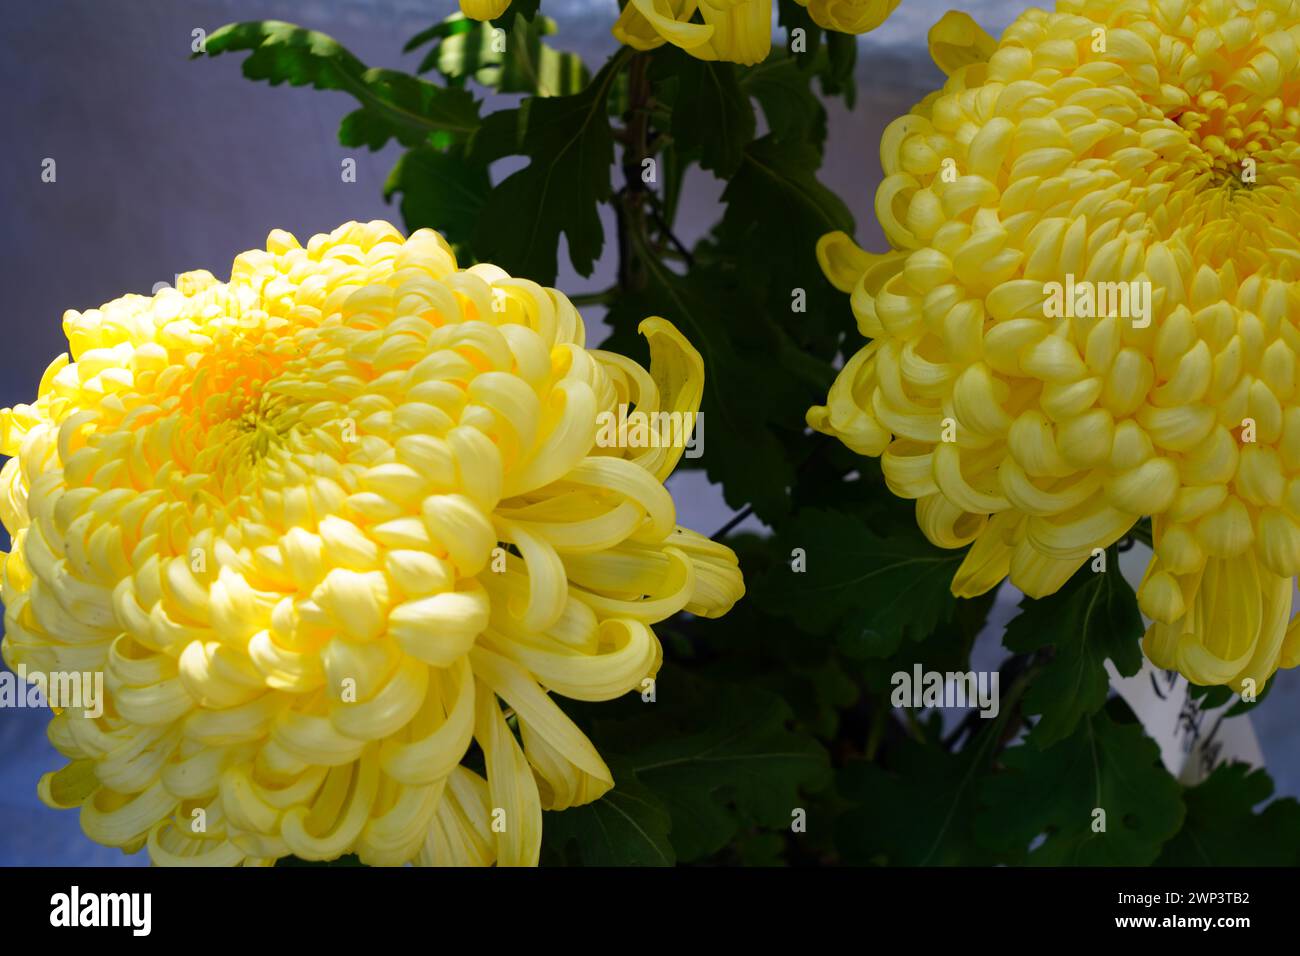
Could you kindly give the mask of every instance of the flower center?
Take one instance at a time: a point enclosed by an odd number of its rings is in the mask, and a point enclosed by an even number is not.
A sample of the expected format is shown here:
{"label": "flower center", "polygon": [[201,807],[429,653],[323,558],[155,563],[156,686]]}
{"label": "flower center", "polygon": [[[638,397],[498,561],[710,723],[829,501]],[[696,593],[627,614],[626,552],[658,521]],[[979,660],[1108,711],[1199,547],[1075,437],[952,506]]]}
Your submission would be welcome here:
{"label": "flower center", "polygon": [[1240,184],[1249,184],[1252,180],[1249,172],[1251,155],[1272,145],[1270,133],[1276,119],[1280,119],[1280,101],[1252,109],[1249,101],[1232,102],[1219,90],[1209,90],[1200,94],[1191,106],[1177,116],[1176,121],[1193,135],[1220,182],[1234,181]]}

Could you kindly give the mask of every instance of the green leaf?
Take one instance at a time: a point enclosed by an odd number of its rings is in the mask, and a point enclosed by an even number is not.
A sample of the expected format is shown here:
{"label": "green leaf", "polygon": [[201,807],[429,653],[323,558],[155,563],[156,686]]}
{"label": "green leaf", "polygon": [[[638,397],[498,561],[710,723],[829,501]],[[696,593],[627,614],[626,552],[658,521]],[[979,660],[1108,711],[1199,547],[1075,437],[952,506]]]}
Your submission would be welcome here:
{"label": "green leaf", "polygon": [[1142,661],[1140,642],[1144,629],[1134,592],[1123,577],[1112,552],[1108,572],[1094,572],[1086,564],[1056,593],[1040,600],[1024,599],[1020,614],[1009,623],[1004,642],[1009,650],[1026,653],[1051,645],[1055,653],[1025,694],[1024,708],[1027,713],[1042,715],[1030,738],[1039,746],[1047,746],[1072,734],[1080,719],[1100,709],[1108,699],[1110,680],[1103,663],[1108,657],[1124,677],[1137,673]]}
{"label": "green leaf", "polygon": [[1227,685],[1202,685],[1188,684],[1188,697],[1198,702],[1202,710],[1212,710],[1227,704],[1235,696],[1232,688]]}
{"label": "green leaf", "polygon": [[[456,12],[412,37],[403,48],[403,53],[408,53],[432,41],[443,39],[475,28],[480,22],[465,17],[462,13]],[[491,23],[507,32],[511,32],[517,22],[532,20],[536,16],[541,0],[512,0],[504,13]],[[425,72],[435,66],[426,59],[425,63],[419,68],[418,72]]]}
{"label": "green leaf", "polygon": [[517,151],[530,158],[528,166],[510,176],[492,190],[485,205],[473,240],[476,253],[511,273],[547,285],[554,285],[560,236],[565,235],[572,264],[581,275],[589,276],[605,242],[598,207],[611,197],[610,169],[614,160],[613,137],[604,102],[611,82],[627,53],[622,50],[610,60],[585,90],[577,95],[527,98],[515,115]]}
{"label": "green leaf", "polygon": [[[846,636],[861,630],[855,652],[860,656],[853,662],[853,671],[869,690],[880,696],[889,698],[896,688],[895,675],[901,672],[911,673],[919,665],[923,671],[964,672],[971,668],[971,651],[995,596],[990,592],[974,599],[956,600],[951,620],[940,622],[929,634],[915,635],[905,645],[897,629],[883,633],[857,623],[863,612],[852,615],[837,630],[839,646],[844,648]],[[1014,674],[1008,673],[1005,678],[1014,680]]]}
{"label": "green leaf", "polygon": [[1263,769],[1253,769],[1241,763],[1219,765],[1205,781],[1183,792],[1187,815],[1182,828],[1165,846],[1156,863],[1161,866],[1294,866],[1300,863],[1300,804],[1290,798],[1273,801],[1257,813],[1253,809],[1271,797],[1274,790],[1273,781]]}
{"label": "green leaf", "polygon": [[[778,19],[780,26],[784,29],[783,46],[791,51],[791,54],[801,69],[812,71],[824,65],[824,55],[821,50],[820,42],[823,31],[812,20],[805,5],[801,5],[794,0],[778,0]],[[805,41],[804,50],[794,50],[793,46],[796,29],[802,30]]]}
{"label": "green leaf", "polygon": [[786,842],[781,836],[774,834],[742,834],[736,842],[736,863],[744,867],[779,867],[785,865]]}
{"label": "green leaf", "polygon": [[384,190],[384,198],[389,201],[395,193],[401,193],[400,208],[408,233],[427,227],[439,231],[455,246],[461,246],[471,237],[490,189],[490,182],[486,167],[469,163],[460,147],[444,152],[425,145],[405,152],[391,171]]}
{"label": "green leaf", "polygon": [[363,63],[328,35],[279,21],[251,21],[225,25],[206,38],[205,51],[210,57],[233,51],[252,51],[241,68],[248,79],[348,92],[362,104],[362,109],[346,117],[340,129],[340,140],[344,145],[380,148],[392,137],[410,147],[440,136],[442,142],[464,139],[479,126],[478,104],[467,91],[443,88],[404,73],[383,69],[367,69]]}
{"label": "green leaf", "polygon": [[493,22],[507,31],[511,30],[518,19],[530,20],[537,16],[541,0],[512,0],[504,12]]}
{"label": "green leaf", "polygon": [[616,785],[597,802],[544,815],[544,847],[563,853],[571,846],[583,864],[589,866],[671,866],[676,861],[669,837],[671,817],[660,801],[639,780],[630,766],[610,761]]}
{"label": "green leaf", "polygon": [[[989,847],[1024,853],[1035,839],[1044,835],[1042,843],[1026,855],[1026,863],[1053,865],[1148,865],[1156,859],[1164,842],[1177,832],[1185,817],[1180,786],[1161,764],[1158,748],[1137,723],[1118,724],[1105,709],[1081,718],[1071,736],[1044,750],[1027,742],[1002,753],[1003,771],[985,780],[980,793],[982,806],[975,823],[977,836]],[[1104,810],[1105,832],[1093,832],[1097,809]]]}
{"label": "green leaf", "polygon": [[[702,168],[713,171],[719,178],[728,179],[735,173],[741,163],[746,145],[753,139],[755,128],[754,110],[738,79],[737,67],[730,62],[701,60],[670,47],[655,56],[652,77],[658,90],[671,89],[671,134],[679,148],[696,156]],[[669,77],[677,81],[669,86],[664,83]]]}
{"label": "green leaf", "polygon": [[856,36],[833,31],[826,31],[826,65],[822,75],[822,91],[827,96],[842,96],[850,110],[855,104],[857,88],[854,72],[858,50]]}
{"label": "green leaf", "polygon": [[745,93],[759,102],[773,138],[779,141],[805,141],[821,147],[826,137],[826,111],[811,88],[808,75],[793,58],[775,56],[743,72],[741,86]]}
{"label": "green leaf", "polygon": [[556,33],[556,23],[549,18],[540,16],[530,20],[515,18],[511,29],[505,32],[504,50],[497,49],[496,27],[491,24],[467,20],[459,12],[447,20],[448,24],[469,24],[465,28],[452,31],[430,52],[421,65],[419,73],[435,68],[448,79],[472,78],[481,85],[503,93],[527,93],[543,96],[572,95],[582,90],[589,81],[589,73],[578,54],[559,52],[543,42],[543,37]]}
{"label": "green leaf", "polygon": [[994,862],[994,857],[976,842],[972,825],[977,807],[978,781],[987,771],[1005,718],[1000,717],[961,751],[953,755],[935,743],[921,743],[907,738],[891,749],[888,769],[862,761],[846,764],[837,777],[838,792],[855,805],[836,821],[836,842],[844,862],[852,864],[886,863],[893,866],[968,865]]}
{"label": "green leaf", "polygon": [[704,681],[667,666],[657,679],[657,702],[637,704],[645,713],[625,720],[601,724],[593,737],[599,749],[624,756],[638,779],[668,809],[673,823],[668,835],[679,859],[688,862],[706,857],[730,843],[742,826],[752,825],[788,834],[794,809],[804,806],[802,793],[823,788],[831,778],[826,753],[814,739],[788,729],[791,713],[780,697],[758,688]]}
{"label": "green leaf", "polygon": [[[758,515],[766,520],[787,511],[787,489],[795,478],[791,460],[773,424],[787,418],[802,425],[801,393],[793,388],[793,375],[772,375],[772,357],[782,350],[771,338],[777,328],[765,320],[753,292],[735,273],[698,266],[683,277],[672,270],[638,237],[632,237],[637,257],[645,264],[650,286],[641,294],[621,297],[605,318],[617,334],[607,346],[628,354],[638,354],[644,347],[632,337],[637,324],[647,315],[660,315],[675,323],[703,356],[706,372],[704,397],[701,408],[704,427],[704,454],[700,460],[712,480],[722,484],[726,501],[735,510],[751,504]],[[747,324],[748,334],[734,336],[721,324],[730,318]],[[797,368],[799,363],[792,359],[788,367]]]}
{"label": "green leaf", "polygon": [[493,112],[485,116],[480,126],[470,138],[466,145],[467,161],[477,165],[487,166],[498,160],[516,153],[521,149],[519,140],[520,132],[519,109],[506,109]]}
{"label": "green leaf", "polygon": [[[859,686],[849,677],[831,641],[812,639],[783,620],[767,615],[752,601],[742,601],[720,619],[687,621],[679,624],[687,633],[689,651],[698,653],[710,661],[708,677],[748,686],[765,688],[779,695],[793,712],[800,727],[827,741],[834,738],[842,710],[850,707],[862,697]],[[748,579],[752,581],[771,543],[749,536],[730,539]]]}
{"label": "green leaf", "polygon": [[809,454],[803,411],[816,400],[823,400],[833,375],[830,364],[803,350],[765,305],[762,286],[754,280],[752,270],[731,260],[706,261],[697,245],[694,265],[685,276],[670,268],[643,237],[631,237],[637,260],[645,264],[648,286],[639,292],[620,294],[605,320],[616,331],[604,347],[632,355],[642,354],[643,347],[635,338],[636,325],[647,315],[660,315],[675,323],[702,354],[706,370],[705,391],[701,409],[705,425],[702,464],[712,481],[722,484],[726,503],[736,511],[750,505],[757,516],[772,525],[787,513],[798,467]]}
{"label": "green leaf", "polygon": [[[826,633],[848,619],[857,633],[873,632],[855,646],[860,656],[883,657],[893,652],[906,635],[917,641],[951,618],[955,602],[950,590],[952,577],[963,558],[963,553],[941,550],[928,543],[917,531],[879,537],[857,516],[835,511],[806,509],[796,514],[779,533],[775,550],[780,558],[752,591],[761,607],[798,622],[800,628],[811,633]],[[794,571],[790,554],[801,548],[807,563],[805,571]]]}
{"label": "green leaf", "polygon": [[[831,231],[854,232],[853,219],[844,203],[816,178],[822,155],[816,143],[767,135],[748,144],[742,164],[722,195],[727,207],[717,234],[719,246],[738,261],[748,284],[760,298],[761,312],[779,327],[794,347],[779,356],[782,367],[798,368],[797,356],[814,360],[825,369],[845,333],[857,337],[847,299],[825,280],[816,259],[816,242]],[[825,400],[825,386],[803,395],[802,409]]]}
{"label": "green leaf", "polygon": [[1238,700],[1226,710],[1224,717],[1233,717],[1248,713],[1262,703],[1275,685],[1276,681],[1270,678],[1259,691],[1254,700]]}
{"label": "green leaf", "polygon": [[[429,27],[412,37],[403,48],[403,53],[409,53],[431,41],[443,39],[454,34],[472,29],[476,22],[459,15],[453,15]],[[418,72],[424,72],[425,67],[421,67]]]}
{"label": "green leaf", "polygon": [[[854,75],[857,53],[857,37],[831,30],[824,30],[813,22],[806,7],[795,0],[778,0],[779,22],[785,33],[785,46],[801,71],[820,77],[824,96],[842,96],[850,109],[854,106],[857,90]],[[794,50],[793,43],[796,29],[803,30],[805,50]],[[820,42],[824,34],[826,41],[824,45]]]}
{"label": "green leaf", "polygon": [[827,232],[840,230],[852,233],[854,226],[852,217],[843,201],[817,180],[815,173],[821,159],[818,149],[810,143],[779,140],[770,134],[752,142],[746,147],[743,162],[722,196],[727,206],[723,227],[742,230],[755,225],[770,232],[780,229],[790,247],[808,250],[804,260],[815,264],[815,244]]}

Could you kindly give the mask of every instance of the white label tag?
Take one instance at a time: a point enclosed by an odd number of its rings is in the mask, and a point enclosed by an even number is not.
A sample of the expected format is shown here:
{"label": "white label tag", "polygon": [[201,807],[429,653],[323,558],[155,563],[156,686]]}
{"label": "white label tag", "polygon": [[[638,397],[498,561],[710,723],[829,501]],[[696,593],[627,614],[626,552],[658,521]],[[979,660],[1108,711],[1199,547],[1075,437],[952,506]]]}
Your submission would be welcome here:
{"label": "white label tag", "polygon": [[1188,681],[1177,672],[1158,669],[1144,658],[1142,667],[1133,677],[1121,677],[1110,660],[1104,662],[1112,685],[1133,711],[1159,747],[1163,763],[1184,785],[1192,786],[1202,781],[1220,764],[1227,762],[1244,762],[1254,767],[1263,767],[1263,756],[1248,715],[1226,717],[1227,711],[1239,701],[1235,695],[1227,704],[1208,709],[1190,697]]}

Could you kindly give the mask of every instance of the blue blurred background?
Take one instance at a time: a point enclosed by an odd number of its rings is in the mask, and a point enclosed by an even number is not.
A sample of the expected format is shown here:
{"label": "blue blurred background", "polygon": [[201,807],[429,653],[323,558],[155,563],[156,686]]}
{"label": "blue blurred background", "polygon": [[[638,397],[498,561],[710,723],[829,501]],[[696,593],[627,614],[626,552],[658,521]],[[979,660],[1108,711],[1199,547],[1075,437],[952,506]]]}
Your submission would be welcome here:
{"label": "blue blurred background", "polygon": [[[239,74],[241,56],[190,62],[191,32],[237,20],[279,18],[330,33],[369,65],[414,70],[422,53],[400,54],[407,38],[457,9],[454,0],[45,0],[7,6],[0,30],[0,123],[10,145],[0,151],[0,280],[6,294],[0,318],[0,408],[32,398],[46,363],[66,348],[59,321],[65,308],[88,309],[126,292],[146,292],[181,271],[206,267],[221,278],[236,253],[262,245],[271,228],[286,228],[303,240],[349,219],[401,218],[380,196],[399,149],[393,145],[377,153],[344,149],[337,143],[337,122],[353,105],[347,95],[250,83]],[[943,80],[924,52],[925,32],[954,0],[906,0],[881,29],[861,39],[856,109],[832,104],[824,181],[848,203],[859,225],[856,239],[867,248],[885,248],[870,211],[880,175],[877,141],[885,126]],[[97,846],[81,836],[76,813],[47,810],[34,796],[37,777],[63,763],[44,738],[45,711],[3,708],[0,712],[0,865],[143,865],[147,860]],[[1252,716],[1269,768],[1282,793],[1300,795],[1299,672],[1281,674],[1268,702]],[[615,0],[543,0],[543,10],[560,24],[555,46],[580,52],[595,66],[617,47],[608,30],[618,12]],[[671,479],[681,523],[710,533],[732,514],[701,472],[683,472]],[[689,245],[717,219],[721,183],[698,171],[686,185],[679,234]],[[1019,596],[1006,586],[977,650],[975,667],[997,666],[1001,631]],[[959,4],[995,36],[1029,4],[1012,0],[979,0]],[[607,287],[614,277],[615,251],[610,243],[593,276],[583,279],[562,267],[558,285],[570,294]],[[340,162],[349,155],[357,160],[357,182],[341,183]],[[593,342],[602,339],[598,310],[585,310]],[[57,182],[41,182],[43,159],[56,159]]]}

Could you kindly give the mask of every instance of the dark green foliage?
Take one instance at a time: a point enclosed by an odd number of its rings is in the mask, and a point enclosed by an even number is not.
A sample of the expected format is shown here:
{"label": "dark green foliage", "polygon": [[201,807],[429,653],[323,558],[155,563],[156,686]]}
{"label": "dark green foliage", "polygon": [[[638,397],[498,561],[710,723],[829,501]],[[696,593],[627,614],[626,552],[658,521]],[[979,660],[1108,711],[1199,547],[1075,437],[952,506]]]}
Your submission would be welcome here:
{"label": "dark green foliage", "polygon": [[674,48],[655,58],[658,76],[665,78],[660,93],[671,106],[670,132],[677,147],[697,157],[700,166],[723,179],[734,175],[743,157],[746,144],[753,140],[755,129],[754,110],[738,79],[739,68],[728,62],[698,60]]}
{"label": "dark green foliage", "polygon": [[377,150],[392,137],[408,147],[431,141],[443,143],[467,137],[478,125],[478,104],[467,91],[443,88],[397,71],[366,68],[364,64],[329,36],[279,21],[256,21],[226,25],[209,35],[204,48],[209,57],[226,52],[251,51],[242,68],[249,79],[347,92],[361,102],[363,108],[345,117],[339,133],[342,145],[364,145]]}
{"label": "dark green foliage", "polygon": [[560,234],[566,237],[571,261],[580,274],[589,275],[605,241],[597,207],[611,197],[610,169],[614,159],[614,141],[605,107],[605,98],[620,61],[618,57],[606,65],[583,92],[568,96],[528,98],[516,112],[515,153],[529,157],[530,165],[505,179],[491,191],[481,214],[473,242],[475,254],[509,271],[549,286],[554,283]]}
{"label": "dark green foliage", "polygon": [[845,862],[853,864],[926,865],[976,864],[992,862],[992,855],[978,846],[971,831],[976,807],[976,782],[989,768],[993,738],[987,734],[980,745],[953,755],[932,741],[902,740],[894,750],[890,770],[864,760],[846,764],[839,776],[840,791],[855,807],[837,820],[836,839]]}
{"label": "dark green foliage", "polygon": [[568,95],[581,92],[591,77],[577,54],[556,51],[542,39],[556,32],[555,22],[543,16],[530,19],[515,16],[511,29],[503,28],[504,51],[499,48],[492,24],[472,21],[457,13],[433,29],[417,36],[407,46],[407,52],[433,39],[440,40],[429,51],[419,67],[420,74],[436,69],[451,85],[462,85],[468,79],[501,93],[526,93],[544,96]]}
{"label": "dark green foliage", "polygon": [[[960,560],[960,554],[937,549],[917,533],[886,538],[877,537],[862,520],[843,513],[808,509],[793,517],[778,537],[777,554],[784,556],[800,549],[804,554],[775,565],[759,587],[756,601],[774,612],[798,620],[801,627],[814,632],[864,635],[862,657],[883,657],[893,652],[905,635],[922,640],[950,616],[955,603],[948,586]],[[807,569],[796,571],[791,564],[802,558]]]}
{"label": "dark green foliage", "polygon": [[[1154,862],[1163,843],[1177,832],[1184,815],[1180,786],[1160,764],[1158,749],[1137,723],[1119,723],[1103,710],[1080,719],[1072,735],[1044,750],[1029,742],[1010,748],[1002,756],[1003,770],[989,777],[981,787],[982,812],[976,818],[975,829],[985,843],[1000,849],[1027,852],[1026,862],[1054,865],[1139,865]],[[1046,838],[1030,852],[1030,843],[1042,834]],[[1104,831],[1095,829],[1103,823],[1097,812],[1104,811]]]}
{"label": "dark green foliage", "polygon": [[[807,734],[792,728],[792,711],[776,694],[738,682],[701,677],[671,665],[659,673],[653,702],[632,694],[616,705],[570,707],[598,742],[615,775],[616,789],[590,807],[596,812],[568,820],[561,829],[546,832],[546,845],[561,848],[569,840],[578,840],[589,863],[594,853],[605,863],[642,863],[659,841],[651,840],[666,819],[673,860],[695,862],[721,851],[741,832],[781,837],[790,831],[793,809],[806,806],[804,797],[827,786],[831,776],[824,748]],[[631,784],[631,798],[617,796],[626,784]],[[616,817],[626,817],[621,829],[608,825]]]}
{"label": "dark green foliage", "polygon": [[610,761],[617,786],[601,799],[583,806],[546,814],[544,824],[545,850],[550,862],[562,863],[572,859],[583,865],[602,866],[640,865],[653,866],[669,866],[675,862],[675,851],[668,837],[673,818],[656,795],[639,781],[631,765],[622,761]]}
{"label": "dark green foliage", "polygon": [[427,145],[411,149],[402,156],[391,172],[384,191],[386,200],[399,192],[402,196],[400,208],[406,227],[412,230],[425,227],[439,229],[453,245],[461,246],[470,239],[492,186],[486,168],[467,160],[463,149],[438,150]]}
{"label": "dark green foliage", "polygon": [[808,143],[820,148],[826,136],[826,112],[820,101],[808,84],[807,79],[795,58],[784,56],[771,58],[745,72],[743,90],[757,101],[761,108],[772,138],[782,142]]}
{"label": "dark green foliage", "polygon": [[1182,830],[1166,844],[1156,863],[1171,866],[1295,866],[1300,863],[1300,849],[1296,844],[1295,834],[1300,830],[1300,804],[1290,798],[1271,801],[1258,812],[1253,808],[1269,800],[1273,793],[1273,782],[1263,770],[1253,770],[1243,763],[1220,765],[1206,780],[1185,792],[1186,820]]}
{"label": "dark green foliage", "polygon": [[1121,574],[1113,553],[1106,572],[1093,572],[1087,564],[1055,595],[1039,601],[1026,600],[1018,617],[1009,625],[1004,643],[1012,651],[1029,653],[1051,645],[1053,651],[1023,701],[1026,714],[1041,715],[1030,739],[1044,747],[1071,734],[1080,719],[1098,710],[1106,702],[1110,682],[1103,663],[1108,657],[1124,677],[1137,673],[1142,660],[1139,642],[1144,629],[1133,592]]}

